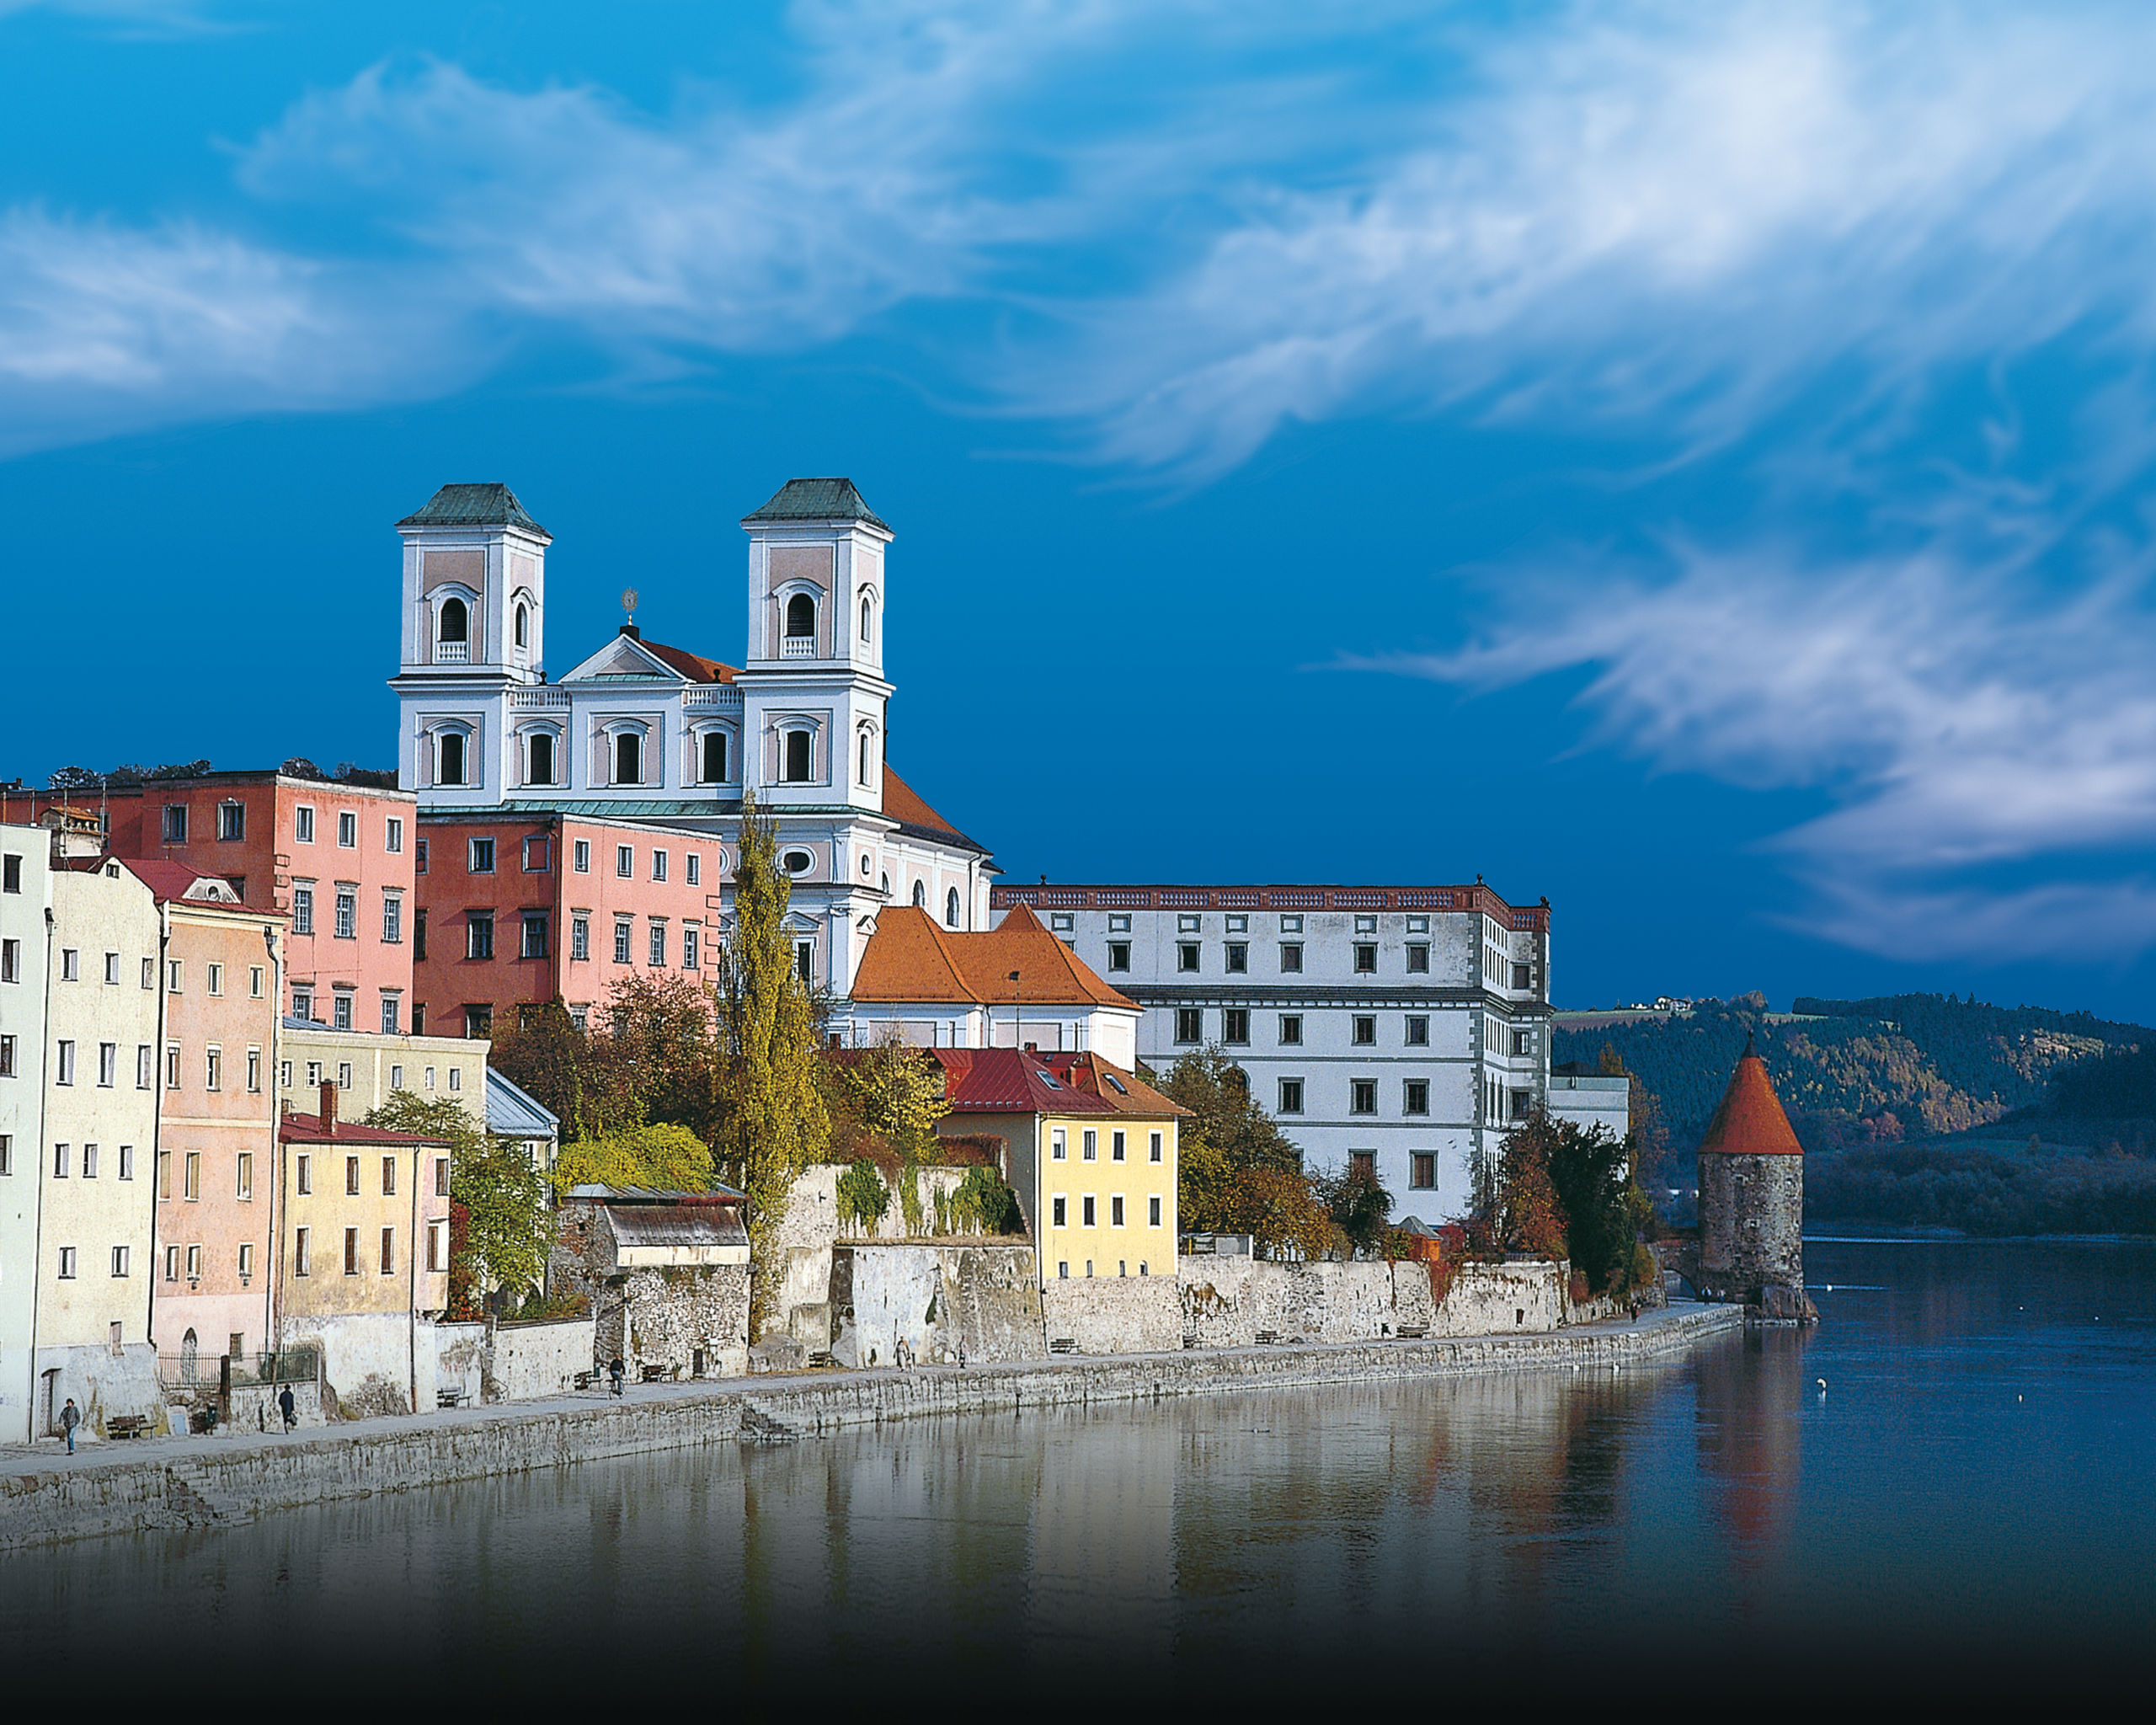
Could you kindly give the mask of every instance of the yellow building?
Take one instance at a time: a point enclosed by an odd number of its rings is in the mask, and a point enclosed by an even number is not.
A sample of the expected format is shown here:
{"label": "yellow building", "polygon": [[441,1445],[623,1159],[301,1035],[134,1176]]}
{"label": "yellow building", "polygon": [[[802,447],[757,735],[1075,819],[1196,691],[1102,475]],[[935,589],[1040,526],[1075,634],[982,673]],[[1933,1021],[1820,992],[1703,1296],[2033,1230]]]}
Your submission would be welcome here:
{"label": "yellow building", "polygon": [[1039,1278],[1173,1276],[1177,1274],[1178,1127],[1187,1112],[1130,1073],[1089,1052],[938,1049],[928,1052],[946,1071],[946,1135],[987,1135],[1003,1140],[1006,1172],[1036,1246]]}
{"label": "yellow building", "polygon": [[323,1082],[338,1085],[341,1116],[355,1122],[403,1090],[429,1101],[449,1099],[462,1104],[477,1125],[486,1124],[488,1041],[433,1036],[410,1036],[333,1028],[320,1023],[287,1017],[280,1038],[277,1086],[281,1105],[306,1109],[316,1106]]}

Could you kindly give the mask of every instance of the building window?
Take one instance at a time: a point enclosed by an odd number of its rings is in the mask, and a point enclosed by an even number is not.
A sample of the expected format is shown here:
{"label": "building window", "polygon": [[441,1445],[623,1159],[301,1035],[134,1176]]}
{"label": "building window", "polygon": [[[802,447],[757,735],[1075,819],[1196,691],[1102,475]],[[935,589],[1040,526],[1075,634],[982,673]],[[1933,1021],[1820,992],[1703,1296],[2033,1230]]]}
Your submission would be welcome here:
{"label": "building window", "polygon": [[1358,915],[1354,920],[1354,931],[1358,936],[1375,934],[1378,931],[1378,918],[1374,916]]}
{"label": "building window", "polygon": [[588,916],[579,916],[572,918],[571,946],[571,959],[575,961],[586,961],[589,958],[590,931],[590,920]]}
{"label": "building window", "polygon": [[1405,1115],[1422,1116],[1429,1114],[1429,1082],[1426,1080],[1409,1080],[1405,1081],[1403,1110]]}
{"label": "building window", "polygon": [[1301,942],[1283,943],[1280,950],[1280,969],[1284,974],[1300,974],[1304,968],[1304,949]]}
{"label": "building window", "polygon": [[1376,1044],[1375,1017],[1371,1015],[1356,1015],[1352,1018],[1351,1043],[1357,1046],[1373,1046]]}
{"label": "building window", "polygon": [[140,977],[140,985],[145,991],[154,991],[156,985],[156,960],[146,956],[141,962]]}
{"label": "building window", "polygon": [[789,639],[813,639],[816,633],[816,604],[813,596],[805,593],[796,593],[787,599],[785,613],[785,635]]}
{"label": "building window", "polygon": [[1164,1132],[1154,1130],[1150,1135],[1149,1161],[1153,1163],[1160,1163],[1163,1161]]}
{"label": "building window", "polygon": [[467,958],[472,959],[491,959],[494,955],[494,916],[491,911],[467,912]]}
{"label": "building window", "polygon": [[947,927],[955,929],[959,927],[961,916],[961,900],[958,889],[953,887],[947,889],[945,916]]}
{"label": "building window", "polygon": [[1525,963],[1513,963],[1511,968],[1512,979],[1511,986],[1513,991],[1529,991],[1532,986],[1530,967]]}
{"label": "building window", "polygon": [[347,1276],[360,1274],[359,1255],[359,1230],[354,1226],[344,1229],[344,1272]]}
{"label": "building window", "polygon": [[392,1092],[403,1091],[405,1087],[404,1068],[401,1064],[392,1064],[390,1069],[390,1087]]}
{"label": "building window", "polygon": [[14,939],[0,940],[0,983],[15,984],[20,980],[20,941]]}
{"label": "building window", "polygon": [[686,884],[692,886],[699,884],[701,877],[700,854],[694,852],[685,854],[685,879]]}
{"label": "building window", "polygon": [[491,837],[472,837],[467,842],[467,873],[472,874],[492,874],[496,869],[496,841]]}
{"label": "building window", "polygon": [[1081,1196],[1081,1226],[1089,1228],[1097,1226],[1097,1200],[1094,1195],[1088,1194]]}
{"label": "building window", "polygon": [[1130,955],[1131,943],[1127,941],[1111,941],[1108,944],[1107,969],[1112,972],[1128,972],[1130,968]]}
{"label": "building window", "polygon": [[451,1190],[451,1162],[448,1157],[437,1157],[433,1168],[435,1172],[434,1194],[439,1197],[449,1197]]}
{"label": "building window", "polygon": [[1279,1099],[1278,1113],[1285,1115],[1299,1115],[1304,1110],[1304,1081],[1299,1078],[1283,1078],[1279,1081],[1278,1090]]}
{"label": "building window", "polygon": [[334,905],[334,937],[342,939],[356,939],[356,889],[340,887],[335,891]]}
{"label": "building window", "polygon": [[1197,1044],[1203,1040],[1203,1015],[1201,1008],[1177,1008],[1175,1017],[1175,1039],[1177,1044]]}
{"label": "building window", "polygon": [[693,971],[699,968],[701,960],[700,948],[700,931],[696,927],[685,927],[682,934],[682,969]]}
{"label": "building window", "polygon": [[1377,969],[1377,946],[1374,943],[1358,943],[1353,948],[1353,969],[1358,974],[1374,974]]}
{"label": "building window", "polygon": [[16,853],[8,853],[0,862],[0,889],[10,894],[19,894],[21,890],[22,857]]}
{"label": "building window", "polygon": [[202,1050],[202,1087],[205,1090],[222,1090],[225,1087],[225,1051],[220,1048],[206,1048]]}
{"label": "building window", "polygon": [[394,1196],[397,1189],[397,1161],[394,1156],[383,1156],[381,1160],[382,1195]]}
{"label": "building window", "polygon": [[118,1177],[120,1181],[131,1183],[135,1177],[135,1147],[129,1144],[123,1144],[119,1148]]}
{"label": "building window", "polygon": [[259,1093],[262,1088],[262,1054],[259,1047],[249,1047],[247,1051],[246,1060],[247,1088],[250,1093]]}
{"label": "building window", "polygon": [[[415,963],[425,961],[427,956],[427,941],[428,912],[423,905],[416,910],[414,921],[414,959]],[[415,1025],[414,1034],[419,1033]]]}
{"label": "building window", "polygon": [[871,751],[872,745],[870,734],[865,730],[860,734],[858,740],[858,779],[861,785],[866,787],[872,783]]}
{"label": "building window", "polygon": [[424,875],[429,873],[430,859],[430,843],[425,838],[420,838],[416,844],[414,868],[416,874]]}
{"label": "building window", "polygon": [[1248,969],[1248,946],[1246,943],[1231,942],[1225,944],[1225,969],[1228,974],[1246,974]]}
{"label": "building window", "polygon": [[1406,948],[1406,970],[1412,974],[1427,974],[1429,970],[1429,946],[1426,943],[1412,943]]}
{"label": "building window", "polygon": [[629,879],[633,878],[634,856],[633,846],[622,845],[616,847],[616,875],[618,879]]}
{"label": "building window", "polygon": [[315,810],[312,806],[300,805],[294,811],[294,829],[296,841],[310,843],[313,841],[315,825]]}
{"label": "building window", "polygon": [[1367,1180],[1374,1178],[1375,1165],[1375,1152],[1365,1151],[1353,1151],[1348,1153],[1349,1172],[1351,1175]]}
{"label": "building window", "polygon": [[114,1043],[100,1043],[99,1047],[98,1085],[101,1087],[115,1087],[117,1080],[118,1044]]}
{"label": "building window", "polygon": [[1067,1198],[1058,1194],[1051,1199],[1052,1226],[1058,1228],[1067,1227]]}
{"label": "building window", "polygon": [[1250,1013],[1246,1008],[1227,1008],[1223,1013],[1224,1042],[1230,1044],[1244,1045],[1250,1042]]}
{"label": "building window", "polygon": [[400,1020],[400,1002],[398,996],[384,992],[380,998],[380,1023],[382,1034],[396,1035],[399,1033]]}
{"label": "building window", "polygon": [[523,838],[521,848],[522,869],[526,873],[547,872],[550,866],[549,841],[546,835],[533,835]]}
{"label": "building window", "polygon": [[1376,1094],[1377,1086],[1375,1080],[1357,1079],[1351,1081],[1351,1114],[1358,1115],[1374,1114],[1377,1111]]}
{"label": "building window", "polygon": [[188,829],[188,809],[186,804],[167,804],[163,809],[163,841],[168,844],[179,844],[187,842]]}
{"label": "building window", "polygon": [[358,817],[355,812],[340,811],[337,816],[338,846],[342,848],[357,848],[357,836]]}
{"label": "building window", "polygon": [[395,1231],[392,1227],[383,1227],[381,1231],[379,1261],[380,1274],[386,1275],[393,1274],[395,1270],[394,1252]]}
{"label": "building window", "polygon": [[61,1247],[58,1252],[58,1275],[60,1279],[72,1279],[77,1277],[78,1256],[77,1248],[72,1247]]}
{"label": "building window", "polygon": [[1511,1054],[1515,1056],[1523,1056],[1532,1053],[1532,1033],[1524,1029],[1513,1029],[1511,1033]]}
{"label": "building window", "polygon": [[359,1156],[348,1155],[345,1158],[345,1191],[347,1195],[359,1195],[360,1189],[360,1164]]}
{"label": "building window", "polygon": [[460,787],[465,784],[467,777],[466,739],[462,733],[449,732],[439,735],[436,744],[436,784],[446,787]]}
{"label": "building window", "polygon": [[813,941],[797,941],[795,948],[797,971],[803,985],[813,986],[814,982],[814,969],[815,950]]}
{"label": "building window", "polygon": [[259,1000],[264,997],[266,972],[263,966],[252,966],[249,972],[249,997]]}
{"label": "building window", "polygon": [[332,1027],[339,1030],[350,1030],[354,1024],[354,1006],[355,996],[354,991],[347,989],[337,989],[333,991]]}
{"label": "building window", "polygon": [[613,782],[618,785],[635,785],[643,782],[641,756],[642,735],[635,731],[624,731],[614,737],[614,751]]}
{"label": "building window", "polygon": [[1200,969],[1200,944],[1196,942],[1178,943],[1177,950],[1177,969],[1179,972],[1193,973]]}
{"label": "building window", "polygon": [[180,1049],[178,1044],[168,1044],[166,1051],[165,1088],[168,1091],[178,1091],[180,1087]]}
{"label": "building window", "polygon": [[338,1085],[340,1091],[348,1092],[353,1087],[354,1069],[351,1062],[339,1062],[338,1068]]}
{"label": "building window", "polygon": [[152,1044],[137,1045],[136,1088],[139,1090],[149,1090],[154,1087],[154,1051]]}
{"label": "building window", "polygon": [[1097,1133],[1096,1130],[1088,1129],[1081,1131],[1082,1160],[1091,1163],[1097,1160]]}
{"label": "building window", "polygon": [[926,891],[925,881],[916,880],[911,890],[911,900],[913,906],[916,908],[925,908],[926,899]]}
{"label": "building window", "polygon": [[1409,1046],[1428,1046],[1429,1043],[1429,1019],[1427,1015],[1415,1014],[1406,1017],[1404,1028],[1404,1044]]}
{"label": "building window", "polygon": [[428,1247],[426,1268],[430,1273],[440,1273],[446,1268],[446,1223],[436,1220],[429,1222],[427,1231]]}
{"label": "building window", "polygon": [[723,731],[711,730],[702,733],[701,739],[701,778],[708,783],[723,783],[728,778],[728,735]]}
{"label": "building window", "polygon": [[526,782],[537,786],[552,786],[556,779],[554,755],[555,740],[551,733],[534,732],[526,740]]}
{"label": "building window", "polygon": [[1509,1092],[1509,1118],[1515,1122],[1527,1119],[1530,1112],[1532,1098],[1530,1092],[1525,1089],[1513,1089]]}
{"label": "building window", "polygon": [[61,1039],[57,1044],[57,1072],[56,1081],[61,1086],[71,1086],[74,1083],[76,1060],[76,1042],[72,1039]]}
{"label": "building window", "polygon": [[401,894],[385,894],[382,905],[382,943],[392,944],[402,943],[402,901]]}
{"label": "building window", "polygon": [[652,854],[651,872],[650,879],[654,882],[664,882],[668,877],[668,854],[665,851],[654,850]]}
{"label": "building window", "polygon": [[294,1274],[297,1276],[304,1277],[311,1275],[311,1250],[310,1229],[303,1226],[296,1230],[293,1258]]}
{"label": "building window", "polygon": [[808,782],[811,777],[811,734],[807,729],[795,729],[783,733],[783,779],[789,782]]}
{"label": "building window", "polygon": [[202,1261],[202,1247],[199,1244],[190,1244],[185,1249],[184,1264],[186,1275],[191,1285],[199,1282],[201,1274]]}
{"label": "building window", "polygon": [[1283,1046],[1299,1046],[1303,1041],[1303,1016],[1299,1013],[1282,1014],[1278,1022],[1278,1043]]}
{"label": "building window", "polygon": [[[490,1037],[492,1010],[491,1004],[467,1004],[464,1008],[465,1026],[464,1035],[467,1039],[483,1039]],[[449,1087],[452,1091],[460,1088],[461,1068],[451,1067],[449,1071]]]}
{"label": "building window", "polygon": [[648,964],[651,968],[664,968],[666,960],[667,930],[664,921],[654,919],[648,923]]}
{"label": "building window", "polygon": [[311,886],[295,885],[292,896],[292,932],[296,936],[312,936],[313,932],[313,893]]}
{"label": "building window", "polygon": [[1065,1129],[1055,1128],[1051,1131],[1051,1160],[1060,1161],[1067,1159],[1067,1136]]}
{"label": "building window", "polygon": [[1431,1152],[1413,1152],[1410,1157],[1410,1185],[1412,1189],[1425,1190],[1434,1189],[1436,1183],[1436,1156]]}
{"label": "building window", "polygon": [[183,1200],[189,1202],[198,1202],[200,1197],[200,1153],[189,1152],[184,1155],[183,1163]]}
{"label": "building window", "polygon": [[618,964],[627,964],[632,962],[632,920],[621,916],[615,922],[613,961]]}
{"label": "building window", "polygon": [[78,949],[69,948],[61,950],[61,980],[72,981],[79,980],[79,955]]}
{"label": "building window", "polygon": [[1121,1227],[1124,1226],[1124,1197],[1120,1194],[1113,1194],[1110,1198],[1110,1226]]}
{"label": "building window", "polygon": [[94,1179],[99,1177],[100,1164],[99,1146],[95,1143],[85,1143],[83,1151],[83,1178],[87,1180]]}
{"label": "building window", "polygon": [[542,959],[547,956],[547,918],[544,912],[527,911],[521,915],[521,957],[526,959]]}
{"label": "building window", "polygon": [[403,847],[403,820],[398,817],[388,817],[386,821],[385,836],[385,850],[391,854],[400,854]]}
{"label": "building window", "polygon": [[573,842],[573,869],[579,873],[590,873],[591,866],[591,847],[589,841],[577,840]]}
{"label": "building window", "polygon": [[253,1195],[253,1157],[252,1152],[239,1152],[236,1156],[236,1196],[240,1200],[251,1201]]}
{"label": "building window", "polygon": [[115,952],[109,952],[104,954],[104,981],[106,985],[118,986],[120,980],[120,954]]}
{"label": "building window", "polygon": [[70,1144],[61,1142],[54,1145],[53,1167],[53,1178],[64,1179],[69,1178],[72,1172],[72,1162]]}

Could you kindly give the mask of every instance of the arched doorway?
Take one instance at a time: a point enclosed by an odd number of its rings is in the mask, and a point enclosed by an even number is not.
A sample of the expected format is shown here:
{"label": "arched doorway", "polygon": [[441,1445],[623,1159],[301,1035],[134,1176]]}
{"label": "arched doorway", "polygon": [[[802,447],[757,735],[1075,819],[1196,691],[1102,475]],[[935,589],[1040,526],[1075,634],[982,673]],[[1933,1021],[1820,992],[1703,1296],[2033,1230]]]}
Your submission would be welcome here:
{"label": "arched doorway", "polygon": [[198,1339],[195,1331],[191,1327],[185,1332],[181,1343],[180,1357],[181,1381],[191,1385],[197,1381]]}

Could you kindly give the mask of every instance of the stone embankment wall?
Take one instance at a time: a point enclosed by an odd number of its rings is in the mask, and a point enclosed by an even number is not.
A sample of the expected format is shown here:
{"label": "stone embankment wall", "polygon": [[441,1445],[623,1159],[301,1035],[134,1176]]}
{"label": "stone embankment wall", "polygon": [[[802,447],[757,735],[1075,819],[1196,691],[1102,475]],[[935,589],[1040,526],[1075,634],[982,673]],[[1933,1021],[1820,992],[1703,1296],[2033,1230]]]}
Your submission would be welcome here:
{"label": "stone embankment wall", "polygon": [[614,1401],[603,1397],[511,1411],[478,1408],[302,1439],[204,1441],[168,1461],[148,1455],[0,1477],[0,1548],[120,1533],[222,1525],[286,1508],[622,1455],[776,1437],[809,1436],[899,1418],[1125,1402],[1294,1386],[1468,1375],[1511,1370],[1618,1368],[1681,1351],[1743,1325],[1740,1307],[1705,1307],[1641,1325],[1468,1339],[1372,1342],[1328,1348],[1277,1347],[916,1372],[823,1373]]}
{"label": "stone embankment wall", "polygon": [[892,1364],[901,1338],[915,1359],[929,1364],[956,1360],[962,1345],[969,1365],[1040,1359],[1044,1354],[1041,1299],[1034,1280],[1034,1257],[1031,1247],[861,1244],[835,1248],[830,1296],[835,1332],[830,1348],[835,1364],[850,1368]]}
{"label": "stone embankment wall", "polygon": [[610,1360],[618,1354],[632,1375],[655,1367],[675,1377],[740,1375],[748,1370],[747,1336],[750,1295],[750,1271],[745,1264],[646,1268],[630,1270],[619,1289],[606,1287],[598,1295],[594,1338],[596,1359]]}
{"label": "stone embankment wall", "polygon": [[489,1402],[536,1399],[559,1395],[574,1388],[576,1374],[594,1369],[596,1360],[594,1319],[590,1316],[577,1319],[499,1324],[494,1332],[492,1354],[485,1363],[483,1397]]}

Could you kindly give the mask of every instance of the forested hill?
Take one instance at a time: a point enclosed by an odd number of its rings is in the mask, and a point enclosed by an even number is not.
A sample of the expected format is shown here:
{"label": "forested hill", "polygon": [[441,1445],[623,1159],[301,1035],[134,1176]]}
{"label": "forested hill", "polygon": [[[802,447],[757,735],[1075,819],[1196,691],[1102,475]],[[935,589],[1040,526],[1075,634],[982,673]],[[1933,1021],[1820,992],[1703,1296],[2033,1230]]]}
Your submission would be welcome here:
{"label": "forested hill", "polygon": [[1911,995],[1849,1002],[1799,997],[1794,1015],[1769,1015],[1764,996],[1753,995],[1732,1001],[1703,1001],[1688,1015],[1645,1017],[1572,1030],[1560,1025],[1553,1040],[1553,1063],[1577,1062],[1591,1072],[1605,1045],[1614,1046],[1629,1071],[1659,1099],[1673,1150],[1688,1156],[1704,1134],[1748,1034],[1753,1035],[1802,1141],[1812,1150],[1892,1143],[1980,1126],[2047,1099],[2054,1075],[2095,1056],[2156,1042],[2156,1031],[2039,1007],[2003,1007],[1950,996]]}

